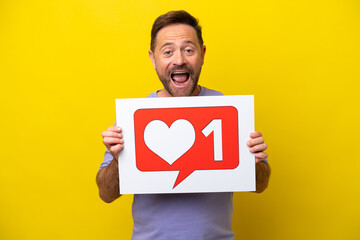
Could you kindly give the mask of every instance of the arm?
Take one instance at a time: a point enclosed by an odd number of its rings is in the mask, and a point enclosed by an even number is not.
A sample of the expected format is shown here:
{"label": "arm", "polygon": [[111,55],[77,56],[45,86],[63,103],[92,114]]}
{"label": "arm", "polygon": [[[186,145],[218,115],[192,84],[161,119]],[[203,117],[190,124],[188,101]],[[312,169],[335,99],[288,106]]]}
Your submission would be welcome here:
{"label": "arm", "polygon": [[103,142],[106,147],[113,157],[113,159],[109,165],[99,170],[99,171],[96,177],[96,181],[99,189],[99,194],[101,199],[106,202],[109,203],[120,197],[119,186],[118,160],[119,152],[124,148],[123,144],[124,142],[122,138],[121,127],[112,126],[102,133],[103,138]]}
{"label": "arm", "polygon": [[250,152],[254,153],[255,157],[256,165],[256,192],[259,193],[263,192],[267,187],[271,171],[270,167],[268,163],[264,161],[269,156],[264,152],[267,148],[267,146],[260,132],[254,132],[250,134],[251,139],[247,143],[248,147],[250,148]]}
{"label": "arm", "polygon": [[256,163],[256,193],[260,193],[264,191],[267,188],[271,171],[269,164],[263,161],[259,161],[261,162]]}

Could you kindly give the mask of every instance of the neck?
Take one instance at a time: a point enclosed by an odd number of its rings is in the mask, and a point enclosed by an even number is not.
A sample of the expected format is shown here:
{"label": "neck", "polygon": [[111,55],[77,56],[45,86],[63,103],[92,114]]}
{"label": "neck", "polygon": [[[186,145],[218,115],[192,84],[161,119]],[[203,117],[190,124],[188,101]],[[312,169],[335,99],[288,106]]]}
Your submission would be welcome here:
{"label": "neck", "polygon": [[199,85],[197,85],[194,91],[191,96],[198,96],[201,90],[201,86]]}

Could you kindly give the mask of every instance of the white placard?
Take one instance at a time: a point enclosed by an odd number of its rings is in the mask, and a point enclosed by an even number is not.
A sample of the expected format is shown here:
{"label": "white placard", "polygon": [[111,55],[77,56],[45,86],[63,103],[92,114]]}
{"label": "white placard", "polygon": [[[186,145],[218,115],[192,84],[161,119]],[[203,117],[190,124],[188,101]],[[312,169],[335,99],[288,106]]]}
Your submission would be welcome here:
{"label": "white placard", "polygon": [[150,98],[132,99],[116,99],[116,125],[123,128],[124,149],[119,153],[119,177],[121,194],[172,193],[213,192],[255,191],[255,158],[245,143],[250,139],[250,133],[254,131],[254,95],[242,95],[240,96],[229,96]]}

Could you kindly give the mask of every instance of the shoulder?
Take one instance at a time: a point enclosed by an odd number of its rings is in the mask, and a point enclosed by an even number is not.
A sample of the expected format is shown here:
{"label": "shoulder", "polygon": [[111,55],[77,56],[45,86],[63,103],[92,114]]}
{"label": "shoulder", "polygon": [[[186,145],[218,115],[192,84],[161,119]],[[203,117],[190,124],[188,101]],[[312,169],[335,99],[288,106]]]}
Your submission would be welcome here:
{"label": "shoulder", "polygon": [[223,96],[224,94],[218,91],[206,88],[206,87],[201,86],[201,90],[198,96]]}
{"label": "shoulder", "polygon": [[158,97],[157,92],[152,92],[151,94],[146,97],[147,98],[154,98]]}

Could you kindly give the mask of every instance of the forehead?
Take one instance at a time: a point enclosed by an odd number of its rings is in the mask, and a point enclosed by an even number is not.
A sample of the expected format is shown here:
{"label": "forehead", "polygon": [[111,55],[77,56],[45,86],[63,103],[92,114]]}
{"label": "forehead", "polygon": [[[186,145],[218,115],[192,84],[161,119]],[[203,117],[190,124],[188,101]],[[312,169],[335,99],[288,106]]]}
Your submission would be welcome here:
{"label": "forehead", "polygon": [[197,46],[199,46],[199,44],[197,36],[195,29],[191,26],[186,24],[174,24],[161,28],[157,34],[156,39],[156,47],[154,48],[161,48],[163,45],[168,44],[179,44],[183,42],[191,42]]}

